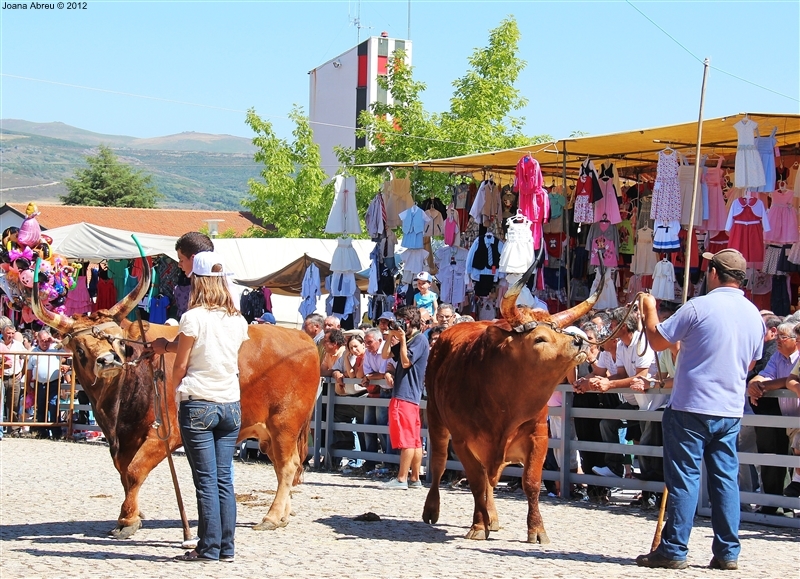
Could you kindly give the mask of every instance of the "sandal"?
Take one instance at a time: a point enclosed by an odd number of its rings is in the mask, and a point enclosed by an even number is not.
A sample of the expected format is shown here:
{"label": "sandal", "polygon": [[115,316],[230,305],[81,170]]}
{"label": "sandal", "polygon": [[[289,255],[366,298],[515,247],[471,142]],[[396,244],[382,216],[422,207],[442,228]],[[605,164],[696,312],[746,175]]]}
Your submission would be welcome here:
{"label": "sandal", "polygon": [[177,556],[172,559],[175,561],[182,561],[207,562],[213,562],[216,560],[201,556],[196,550],[190,550],[192,551],[187,551],[182,555]]}

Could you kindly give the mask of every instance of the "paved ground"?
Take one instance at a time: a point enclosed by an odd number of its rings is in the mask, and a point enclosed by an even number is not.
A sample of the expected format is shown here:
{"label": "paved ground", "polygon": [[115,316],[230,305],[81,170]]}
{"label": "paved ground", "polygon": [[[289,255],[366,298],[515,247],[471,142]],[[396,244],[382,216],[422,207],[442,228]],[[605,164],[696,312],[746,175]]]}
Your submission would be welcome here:
{"label": "paved ground", "polygon": [[[655,525],[656,513],[643,513],[621,501],[602,507],[543,497],[541,509],[552,544],[545,546],[525,544],[525,505],[523,492],[498,493],[497,505],[503,528],[487,541],[468,541],[462,538],[471,520],[472,496],[465,490],[444,490],[440,524],[430,527],[420,520],[426,490],[390,491],[371,480],[336,474],[306,473],[305,483],[294,491],[294,516],[289,527],[273,532],[255,532],[249,527],[262,519],[277,483],[271,467],[262,463],[236,464],[235,482],[239,500],[236,564],[173,563],[182,535],[168,468],[162,463],[143,486],[140,505],[147,518],[142,529],[127,541],[116,541],[105,535],[115,524],[123,492],[105,445],[64,443],[6,438],[0,445],[0,576],[4,579],[31,577],[163,577],[167,576],[254,577],[589,577],[718,576],[721,572],[704,569],[710,557],[711,534],[708,520],[698,518],[691,542],[690,568],[683,571],[643,570],[635,566],[634,556],[649,550]],[[743,548],[740,571],[725,575],[743,577],[798,578],[800,567],[800,535],[795,531],[747,525],[742,530]],[[196,518],[190,472],[183,455],[175,459],[190,519]],[[352,518],[370,510],[381,516],[381,522],[355,522]]]}

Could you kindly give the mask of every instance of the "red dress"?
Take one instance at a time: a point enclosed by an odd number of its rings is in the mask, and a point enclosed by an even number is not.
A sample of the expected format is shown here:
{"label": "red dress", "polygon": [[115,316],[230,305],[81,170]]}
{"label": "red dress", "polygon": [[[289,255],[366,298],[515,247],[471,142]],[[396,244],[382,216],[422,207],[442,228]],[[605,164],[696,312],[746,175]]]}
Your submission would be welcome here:
{"label": "red dress", "polygon": [[753,210],[753,206],[761,201],[755,198],[748,199],[739,198],[734,203],[740,203],[744,206],[741,212],[733,217],[733,223],[729,233],[728,248],[735,249],[741,252],[747,262],[748,267],[759,269],[763,266],[764,254],[764,230],[762,224],[762,218],[756,215]]}

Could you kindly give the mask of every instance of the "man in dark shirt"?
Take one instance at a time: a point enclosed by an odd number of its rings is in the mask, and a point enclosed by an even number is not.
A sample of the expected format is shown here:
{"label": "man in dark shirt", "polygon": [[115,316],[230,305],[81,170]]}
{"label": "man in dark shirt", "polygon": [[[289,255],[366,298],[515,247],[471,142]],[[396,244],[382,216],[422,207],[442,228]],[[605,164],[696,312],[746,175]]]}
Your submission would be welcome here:
{"label": "man in dark shirt", "polygon": [[[396,368],[392,396],[389,407],[389,420],[390,440],[393,447],[400,450],[400,463],[397,478],[387,482],[385,487],[399,489],[417,488],[422,486],[419,476],[422,458],[422,453],[420,433],[421,427],[419,404],[422,396],[430,343],[420,331],[420,319],[418,307],[406,306],[398,310],[396,314],[399,324],[390,329],[384,340],[382,355],[384,359],[392,359]],[[392,347],[392,338],[396,338],[397,342]],[[410,468],[412,477],[407,479]]]}

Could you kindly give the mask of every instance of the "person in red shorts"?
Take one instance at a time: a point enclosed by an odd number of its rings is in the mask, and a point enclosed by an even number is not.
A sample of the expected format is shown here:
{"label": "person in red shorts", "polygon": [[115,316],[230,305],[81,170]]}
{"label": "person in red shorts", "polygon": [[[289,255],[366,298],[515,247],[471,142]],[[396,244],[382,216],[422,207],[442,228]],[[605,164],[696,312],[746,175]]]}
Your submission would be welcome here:
{"label": "person in red shorts", "polygon": [[396,489],[421,488],[422,484],[419,478],[422,456],[420,432],[421,428],[419,404],[423,393],[424,379],[428,359],[429,345],[426,337],[420,331],[420,319],[418,307],[407,306],[399,309],[396,313],[396,319],[385,336],[382,357],[393,360],[395,371],[394,383],[389,409],[389,426],[390,440],[393,447],[400,450],[400,463],[397,477],[384,484],[386,487]]}

